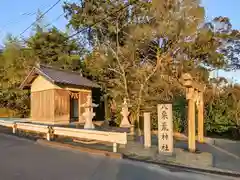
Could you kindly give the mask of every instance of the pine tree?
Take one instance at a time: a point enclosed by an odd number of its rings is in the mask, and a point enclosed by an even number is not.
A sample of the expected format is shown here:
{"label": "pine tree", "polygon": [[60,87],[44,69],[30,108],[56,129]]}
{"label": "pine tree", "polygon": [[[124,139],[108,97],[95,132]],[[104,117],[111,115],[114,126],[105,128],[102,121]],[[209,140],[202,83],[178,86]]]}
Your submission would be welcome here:
{"label": "pine tree", "polygon": [[44,32],[38,32],[28,40],[28,46],[33,52],[36,57],[38,62],[65,69],[79,69],[81,65],[79,53],[79,48],[77,43],[73,40],[68,39],[68,35],[58,30],[58,29],[54,27]]}

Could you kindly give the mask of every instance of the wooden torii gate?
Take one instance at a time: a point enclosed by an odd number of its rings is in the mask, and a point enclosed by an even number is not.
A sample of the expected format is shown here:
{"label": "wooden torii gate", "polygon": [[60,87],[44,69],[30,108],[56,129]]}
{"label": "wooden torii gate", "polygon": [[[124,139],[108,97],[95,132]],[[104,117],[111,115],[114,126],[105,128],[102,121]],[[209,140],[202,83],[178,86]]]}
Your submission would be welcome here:
{"label": "wooden torii gate", "polygon": [[204,93],[205,86],[198,83],[194,81],[191,75],[187,73],[186,73],[182,75],[181,80],[182,84],[186,89],[186,98],[188,101],[188,148],[190,152],[195,152],[196,150],[196,144],[195,140],[196,135],[195,116],[196,115],[195,111],[195,107],[197,106],[198,114],[198,141],[201,143],[205,142],[204,141],[204,112],[203,91]]}

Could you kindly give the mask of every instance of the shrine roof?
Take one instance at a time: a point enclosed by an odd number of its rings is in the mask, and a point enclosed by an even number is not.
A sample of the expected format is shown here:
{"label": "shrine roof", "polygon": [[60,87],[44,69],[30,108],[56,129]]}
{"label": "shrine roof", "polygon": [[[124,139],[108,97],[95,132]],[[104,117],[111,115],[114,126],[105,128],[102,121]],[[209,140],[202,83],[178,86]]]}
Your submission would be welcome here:
{"label": "shrine roof", "polygon": [[25,89],[30,87],[34,79],[39,75],[43,76],[45,78],[49,81],[54,84],[63,85],[71,85],[84,87],[91,88],[100,88],[100,86],[94,82],[84,77],[79,73],[66,70],[58,69],[48,66],[43,65],[39,65],[32,68],[32,69],[20,86],[21,89]]}

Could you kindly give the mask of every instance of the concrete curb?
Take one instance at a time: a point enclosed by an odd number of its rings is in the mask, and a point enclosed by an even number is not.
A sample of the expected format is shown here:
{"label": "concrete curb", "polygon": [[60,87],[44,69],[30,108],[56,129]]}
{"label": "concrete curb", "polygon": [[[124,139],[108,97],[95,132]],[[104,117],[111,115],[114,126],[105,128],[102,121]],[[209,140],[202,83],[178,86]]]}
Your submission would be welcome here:
{"label": "concrete curb", "polygon": [[225,143],[240,143],[240,141],[239,140],[235,140],[225,139],[215,138],[205,137],[205,141],[211,143],[215,144],[216,142]]}
{"label": "concrete curb", "polygon": [[0,132],[0,135],[6,137],[7,138],[11,138],[15,140],[22,141],[24,141],[27,142],[25,141],[29,142],[33,142],[33,140],[22,137],[17,136],[13,134],[9,133]]}
{"label": "concrete curb", "polygon": [[[237,140],[223,139],[216,138],[204,137],[204,143],[213,144],[213,146],[216,142],[231,143],[240,143],[240,141]],[[182,139],[187,140],[188,138],[187,136],[181,133],[175,132],[174,133],[174,137],[177,139]],[[198,137],[196,134],[196,142],[198,138]]]}
{"label": "concrete curb", "polygon": [[150,160],[142,160],[134,158],[127,156],[122,157],[125,159],[126,159],[139,162],[148,163],[156,165],[163,166],[171,168],[177,168],[186,171],[190,171],[201,172],[211,174],[226,176],[235,177],[239,178],[240,177],[240,173],[238,172],[231,171],[220,169],[212,170],[214,169],[208,169],[193,167],[182,165],[172,163],[164,162],[157,162]]}
{"label": "concrete curb", "polygon": [[87,153],[91,154],[104,156],[116,159],[122,159],[123,157],[124,156],[120,153],[116,153],[102,150],[100,150],[89,148],[83,147],[71,145],[70,144],[66,144],[58,142],[48,141],[40,139],[39,138],[36,142],[37,144],[44,145],[55,148],[61,148],[69,150],[75,150],[80,152]]}
{"label": "concrete curb", "polygon": [[[205,143],[218,150],[219,151],[220,151],[236,159],[240,159],[240,157],[235,154],[232,153],[222,148],[217,146],[217,143],[240,143],[240,141],[237,141],[225,139],[220,139],[214,138],[204,137],[204,143]],[[189,139],[188,138],[188,137],[182,134],[178,133],[176,133],[177,135],[175,137],[181,138],[185,140]],[[197,140],[197,135],[196,138]]]}

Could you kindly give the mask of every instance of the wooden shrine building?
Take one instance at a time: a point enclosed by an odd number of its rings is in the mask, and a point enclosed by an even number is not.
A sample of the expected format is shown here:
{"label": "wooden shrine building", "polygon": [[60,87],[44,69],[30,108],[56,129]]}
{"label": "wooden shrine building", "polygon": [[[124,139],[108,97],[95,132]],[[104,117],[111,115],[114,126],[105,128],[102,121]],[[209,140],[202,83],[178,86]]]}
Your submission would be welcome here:
{"label": "wooden shrine building", "polygon": [[51,124],[67,124],[71,122],[78,122],[83,123],[84,121],[82,114],[84,112],[84,108],[79,105],[86,103],[87,95],[92,94],[93,89],[99,89],[99,85],[89,80],[78,73],[64,70],[56,69],[52,67],[40,65],[33,68],[25,79],[22,83],[20,87],[22,89],[31,89],[31,111],[30,118],[32,122]]}

